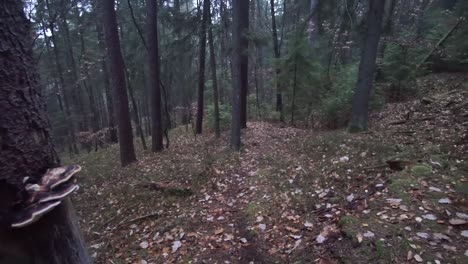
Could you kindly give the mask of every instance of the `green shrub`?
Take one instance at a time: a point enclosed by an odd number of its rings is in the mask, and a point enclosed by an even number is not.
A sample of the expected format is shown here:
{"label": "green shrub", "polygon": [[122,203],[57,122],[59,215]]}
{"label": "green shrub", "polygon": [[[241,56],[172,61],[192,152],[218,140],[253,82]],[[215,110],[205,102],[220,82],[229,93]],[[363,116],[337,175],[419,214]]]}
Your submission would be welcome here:
{"label": "green shrub", "polygon": [[[219,105],[220,126],[221,131],[222,130],[226,130],[230,127],[231,119],[231,107],[226,104],[222,104],[224,105]],[[207,106],[206,113],[206,119],[207,125],[209,129],[214,129],[214,106],[211,104]]]}
{"label": "green shrub", "polygon": [[358,74],[358,64],[356,63],[345,66],[338,70],[333,81],[329,91],[323,96],[320,106],[320,111],[323,120],[327,122],[326,126],[330,128],[336,128],[345,126],[349,119],[353,95],[357,80]]}

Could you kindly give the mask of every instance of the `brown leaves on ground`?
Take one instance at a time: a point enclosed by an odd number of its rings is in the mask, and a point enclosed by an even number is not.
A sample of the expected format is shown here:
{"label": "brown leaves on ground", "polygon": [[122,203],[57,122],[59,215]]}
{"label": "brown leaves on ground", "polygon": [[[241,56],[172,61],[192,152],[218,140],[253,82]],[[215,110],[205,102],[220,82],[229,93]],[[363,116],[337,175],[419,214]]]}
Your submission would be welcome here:
{"label": "brown leaves on ground", "polygon": [[[172,148],[157,154],[141,151],[139,163],[122,170],[117,164],[115,147],[83,157],[79,162],[83,167],[83,188],[75,200],[92,254],[97,263],[355,263],[363,262],[380,263],[428,262],[439,263],[466,261],[468,210],[462,206],[468,195],[466,148],[461,131],[467,126],[463,102],[467,100],[466,90],[455,88],[432,93],[430,102],[426,100],[387,105],[383,111],[373,115],[374,130],[369,133],[349,135],[344,131],[318,132],[260,122],[249,123],[243,137],[244,146],[240,154],[229,151],[227,134],[218,140],[211,135],[194,136],[183,128],[172,130]],[[453,83],[461,81],[459,76],[451,78]],[[422,79],[422,84],[429,86],[430,82]],[[434,78],[449,78],[443,75]]]}

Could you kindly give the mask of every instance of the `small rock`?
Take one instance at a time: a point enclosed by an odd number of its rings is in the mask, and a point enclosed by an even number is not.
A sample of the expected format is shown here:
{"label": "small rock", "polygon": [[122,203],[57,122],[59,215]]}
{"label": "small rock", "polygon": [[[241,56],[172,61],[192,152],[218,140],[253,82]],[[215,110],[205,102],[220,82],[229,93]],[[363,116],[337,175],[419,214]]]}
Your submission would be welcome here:
{"label": "small rock", "polygon": [[350,195],[346,197],[346,199],[348,202],[352,202],[354,199],[354,194],[350,194]]}
{"label": "small rock", "polygon": [[241,238],[240,241],[244,244],[248,243],[247,242],[247,239],[245,238]]}
{"label": "small rock", "polygon": [[307,229],[308,228],[313,227],[313,224],[309,222],[305,222],[304,225]]}
{"label": "small rock", "polygon": [[417,217],[414,219],[418,222],[422,222],[423,219],[421,217]]}
{"label": "small rock", "polygon": [[262,216],[258,216],[257,215],[256,222],[262,222],[264,219],[264,217]]}
{"label": "small rock", "polygon": [[367,238],[371,238],[375,236],[375,234],[373,232],[369,231],[368,231],[362,235]]}
{"label": "small rock", "polygon": [[443,191],[439,188],[435,187],[432,187],[432,186],[428,188],[432,191],[438,192],[442,192]]}

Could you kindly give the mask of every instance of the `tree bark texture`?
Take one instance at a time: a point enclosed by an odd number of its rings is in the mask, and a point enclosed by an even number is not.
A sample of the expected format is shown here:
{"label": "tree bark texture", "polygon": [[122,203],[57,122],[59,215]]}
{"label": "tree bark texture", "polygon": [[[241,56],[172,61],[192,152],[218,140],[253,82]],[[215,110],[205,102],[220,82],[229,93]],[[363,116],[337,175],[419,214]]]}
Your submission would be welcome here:
{"label": "tree bark texture", "polygon": [[5,0],[0,2],[0,142],[0,263],[19,263],[60,264],[91,263],[71,204],[68,200],[32,225],[18,229],[11,229],[10,225],[14,216],[13,204],[19,199],[25,198],[23,182],[23,178],[28,176],[32,179],[39,179],[48,168],[56,167],[59,163],[57,155],[52,145],[49,122],[47,118],[44,101],[40,93],[38,76],[34,62],[32,51],[31,27],[23,12],[23,1],[11,0]]}

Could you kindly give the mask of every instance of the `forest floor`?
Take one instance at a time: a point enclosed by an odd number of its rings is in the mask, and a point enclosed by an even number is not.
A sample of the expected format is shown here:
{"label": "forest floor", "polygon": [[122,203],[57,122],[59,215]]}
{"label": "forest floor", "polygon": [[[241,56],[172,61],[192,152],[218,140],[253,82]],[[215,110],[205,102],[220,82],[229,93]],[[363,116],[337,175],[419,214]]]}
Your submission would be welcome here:
{"label": "forest floor", "polygon": [[343,130],[327,131],[313,131],[260,122],[250,122],[243,136],[244,146],[239,154],[229,150],[227,133],[217,140],[211,133],[196,137],[182,127],[171,131],[172,144],[169,149],[157,154],[139,150],[139,162],[125,168],[119,166],[118,147],[114,146],[85,155],[75,160],[84,170],[79,174],[82,189],[73,197],[92,256],[96,263],[382,263],[468,263],[468,135],[468,85],[463,76],[439,74],[423,78],[418,81],[426,96],[418,100],[386,105],[381,111],[373,113],[371,132],[350,134]]}

